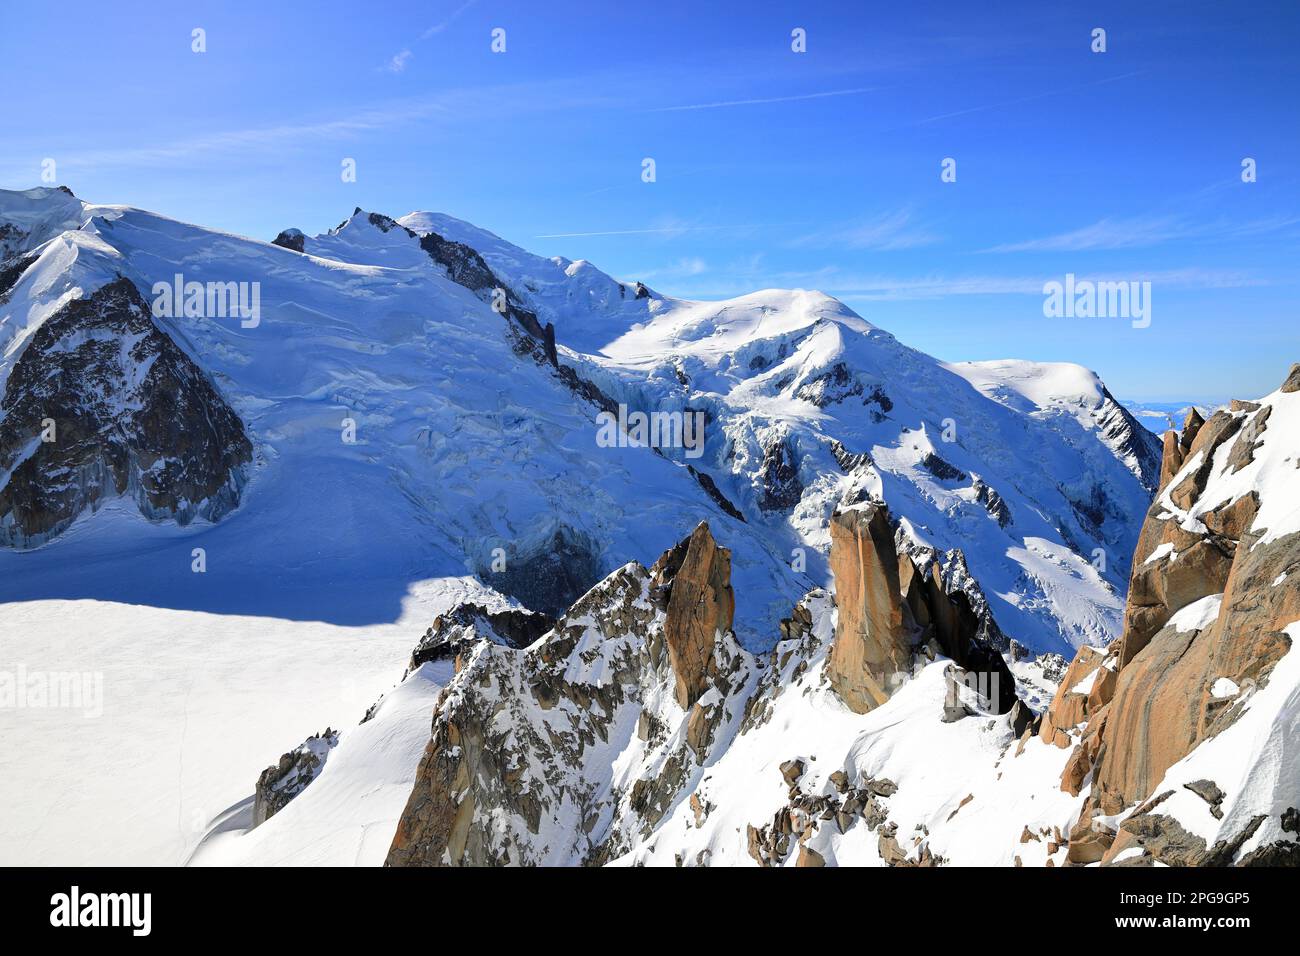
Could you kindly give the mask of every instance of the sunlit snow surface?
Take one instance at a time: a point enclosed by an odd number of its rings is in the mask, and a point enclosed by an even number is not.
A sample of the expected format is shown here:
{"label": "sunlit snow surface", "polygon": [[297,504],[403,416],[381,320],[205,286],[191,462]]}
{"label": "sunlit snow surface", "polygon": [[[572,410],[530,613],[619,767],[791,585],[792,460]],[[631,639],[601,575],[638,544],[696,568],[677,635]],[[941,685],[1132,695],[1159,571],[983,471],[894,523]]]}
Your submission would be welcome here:
{"label": "sunlit snow surface", "polygon": [[[490,567],[494,549],[540,547],[561,524],[593,542],[601,575],[630,560],[651,561],[703,519],[732,554],[739,640],[755,651],[772,646],[777,622],[810,587],[828,584],[826,516],[852,489],[882,495],[917,544],[963,550],[1003,629],[1032,649],[1065,651],[1118,633],[1126,571],[1145,497],[1130,461],[1100,438],[1091,410],[1103,415],[1095,375],[1061,365],[1026,396],[1026,368],[942,366],[818,292],[772,290],[706,304],[638,293],[587,263],[540,258],[459,220],[419,212],[403,223],[470,244],[541,320],[555,322],[562,361],[631,409],[707,409],[713,417],[703,458],[596,446],[595,412],[547,368],[513,351],[502,316],[444,274],[404,229],[380,229],[363,212],[296,252],[125,207],[90,205],[46,189],[0,193],[0,216],[27,237],[4,251],[39,256],[0,306],[0,389],[36,329],[62,306],[125,274],[148,297],[155,281],[259,282],[262,316],[254,329],[231,319],[157,319],[209,375],[249,428],[256,457],[240,508],[217,525],[150,523],[125,502],[110,502],[37,551],[0,553],[0,667],[103,672],[106,713],[95,720],[63,710],[0,710],[1,861],[10,862],[175,862],[186,858],[207,826],[249,793],[259,770],[326,724],[345,727],[399,677],[410,649],[432,619]],[[804,497],[791,513],[762,511],[759,472],[766,444],[792,440]],[[877,421],[860,394],[819,407],[802,396],[840,362],[866,391],[879,385],[890,406]],[[1003,529],[974,497],[976,475],[1002,495],[1014,519]],[[688,474],[687,463],[711,477],[748,520],[728,518]],[[1112,511],[1099,528],[1086,528],[1071,503],[1099,490]],[[834,463],[832,439],[875,463],[849,476]],[[920,463],[932,451],[967,477],[938,479]],[[375,835],[360,835],[351,851],[372,860]],[[206,573],[192,572],[193,549],[205,550]],[[356,443],[342,441],[345,419],[356,423]],[[795,549],[804,549],[805,571],[791,569]],[[347,735],[333,759],[347,767]]]}

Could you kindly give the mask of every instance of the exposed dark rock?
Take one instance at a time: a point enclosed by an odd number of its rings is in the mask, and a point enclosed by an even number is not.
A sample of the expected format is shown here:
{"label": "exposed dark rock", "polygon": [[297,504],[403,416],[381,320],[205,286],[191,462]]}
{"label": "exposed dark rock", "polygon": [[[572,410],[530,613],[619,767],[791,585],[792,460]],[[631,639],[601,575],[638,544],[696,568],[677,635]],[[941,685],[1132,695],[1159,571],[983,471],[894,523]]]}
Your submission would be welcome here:
{"label": "exposed dark rock", "polygon": [[555,625],[555,619],[551,616],[522,609],[492,611],[476,603],[464,602],[439,615],[414,649],[408,668],[412,670],[427,662],[454,658],[477,642],[484,640],[504,646],[518,649],[530,645]]}
{"label": "exposed dark rock", "polygon": [[1268,420],[1272,411],[1272,406],[1264,406],[1251,416],[1249,421],[1241,431],[1231,449],[1225,470],[1231,473],[1236,473],[1254,461],[1255,453],[1262,443]]}
{"label": "exposed dark rock", "polygon": [[309,738],[293,750],[282,755],[278,763],[265,769],[256,782],[253,819],[254,828],[281,810],[312,783],[322,770],[330,752],[339,742],[339,733],[328,728],[321,734]]}
{"label": "exposed dark rock", "polygon": [[975,495],[976,501],[983,506],[1002,528],[1007,527],[1012,521],[1012,516],[1009,508],[1005,501],[999,493],[977,476],[972,485]]}
{"label": "exposed dark rock", "polygon": [[796,397],[809,402],[819,407],[825,407],[863,393],[863,385],[852,374],[844,363],[838,361],[826,371],[802,384],[796,392]]}
{"label": "exposed dark rock", "polygon": [[759,473],[762,491],[759,506],[766,511],[782,511],[790,509],[800,502],[804,490],[799,478],[799,470],[795,454],[787,439],[780,439],[769,445],[765,450]]}
{"label": "exposed dark rock", "polygon": [[933,452],[928,452],[920,459],[920,465],[937,478],[944,480],[964,480],[968,477],[965,472],[949,463],[941,457]]}
{"label": "exposed dark rock", "polygon": [[970,570],[963,551],[959,548],[949,549],[941,554],[931,547],[918,545],[902,532],[895,536],[896,551],[910,558],[913,565],[925,576],[937,576],[941,590],[948,594],[963,593],[979,622],[977,639],[988,647],[1009,651],[1010,642],[997,623],[981,586]]}
{"label": "exposed dark rock", "polygon": [[1161,440],[1141,423],[1103,387],[1101,411],[1095,418],[1099,434],[1121,459],[1131,455],[1137,464],[1139,480],[1147,491],[1154,494],[1160,482],[1161,468]]}
{"label": "exposed dark rock", "polygon": [[872,464],[872,459],[869,452],[850,453],[838,440],[831,440],[831,451],[840,469],[847,474],[851,473],[859,468]]}
{"label": "exposed dark rock", "polygon": [[1013,736],[1019,738],[1027,731],[1032,735],[1037,734],[1041,719],[1039,715],[1034,714],[1030,708],[1017,698],[1012,704],[1010,711],[1010,723]]}
{"label": "exposed dark rock", "polygon": [[910,624],[920,631],[913,640],[920,645],[931,645],[957,665],[959,671],[952,676],[953,690],[949,698],[954,719],[962,696],[955,690],[960,684],[979,697],[983,706],[998,714],[1008,712],[1017,701],[1014,678],[997,648],[984,638],[981,617],[976,613],[965,591],[945,589],[939,568],[932,564],[926,574],[904,555],[899,562],[900,591]]}
{"label": "exposed dark rock", "polygon": [[279,233],[272,242],[273,244],[299,253],[303,253],[305,249],[305,236],[301,231],[295,228],[290,228]]}
{"label": "exposed dark rock", "polygon": [[1189,832],[1172,816],[1154,813],[1144,813],[1132,815],[1121,824],[1121,829],[1136,836],[1142,848],[1160,862],[1169,866],[1227,866],[1232,865],[1240,849],[1254,834],[1267,817],[1255,816],[1232,838],[1218,841],[1210,847],[1203,838]]}
{"label": "exposed dark rock", "polygon": [[552,616],[560,614],[599,579],[599,557],[597,547],[589,536],[561,524],[542,540],[530,544],[522,549],[507,545],[504,570],[492,570],[490,562],[479,570],[479,576],[497,590],[517,600],[531,610]]}
{"label": "exposed dark rock", "polygon": [[36,261],[38,257],[34,254],[23,256],[18,256],[6,262],[0,262],[0,305],[5,302],[27,268]]}
{"label": "exposed dark rock", "polygon": [[241,421],[197,365],[153,322],[147,303],[130,281],[121,277],[84,298],[68,303],[36,330],[12,369],[0,407],[0,473],[8,477],[0,492],[0,542],[21,548],[38,545],[62,532],[79,514],[111,497],[130,495],[144,515],[187,523],[197,517],[216,521],[236,506],[253,451]]}
{"label": "exposed dark rock", "polygon": [[1194,793],[1210,805],[1210,812],[1217,818],[1222,818],[1221,805],[1225,795],[1214,782],[1206,779],[1202,779],[1184,784],[1184,788]]}
{"label": "exposed dark rock", "polygon": [[[452,281],[478,293],[488,292],[495,288],[504,288],[479,254],[469,246],[443,238],[435,233],[430,232],[419,238],[420,247],[436,262],[444,267]],[[538,324],[534,334],[541,338],[541,328]]]}
{"label": "exposed dark rock", "polygon": [[[695,787],[721,731],[738,716],[738,690],[750,685],[753,665],[729,632],[732,607],[728,552],[715,544],[703,523],[689,537],[663,554],[651,572],[637,564],[624,565],[587,593],[540,639],[523,651],[487,642],[460,668],[435,708],[432,734],[387,858],[388,865],[462,866],[558,863],[603,864],[627,851],[633,839],[645,838],[677,803],[690,799],[697,821],[713,806]],[[646,771],[627,783],[611,786],[606,757],[637,740],[656,751]]]}
{"label": "exposed dark rock", "polygon": [[725,497],[709,474],[699,471],[692,466],[688,465],[688,471],[696,480],[709,497],[728,515],[743,522],[745,521],[743,514]]}
{"label": "exposed dark rock", "polygon": [[872,420],[878,422],[883,420],[884,414],[892,410],[894,406],[892,401],[880,386],[874,386],[864,396],[864,405],[874,404],[879,408],[879,413],[872,411]]}

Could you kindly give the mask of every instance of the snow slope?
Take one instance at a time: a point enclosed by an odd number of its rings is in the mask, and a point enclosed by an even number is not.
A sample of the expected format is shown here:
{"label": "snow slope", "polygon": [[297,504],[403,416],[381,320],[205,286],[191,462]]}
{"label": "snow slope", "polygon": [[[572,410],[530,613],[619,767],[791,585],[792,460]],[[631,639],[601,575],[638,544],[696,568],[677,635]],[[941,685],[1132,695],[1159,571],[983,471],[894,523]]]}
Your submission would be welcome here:
{"label": "snow slope", "polygon": [[[565,543],[573,575],[588,585],[634,556],[659,554],[703,519],[733,554],[740,642],[759,652],[776,642],[776,623],[806,590],[828,583],[826,516],[843,497],[884,497],[909,548],[931,548],[950,570],[966,566],[1004,632],[1038,651],[1106,641],[1118,631],[1127,559],[1145,491],[1127,451],[1106,437],[1107,422],[1076,414],[1071,430],[1027,407],[1010,407],[818,292],[768,290],[717,303],[676,300],[606,275],[588,263],[534,256],[478,228],[438,214],[414,213],[397,226],[359,211],[330,233],[305,239],[304,254],[127,207],[88,205],[60,190],[0,191],[1,267],[13,267],[0,301],[0,390],[36,331],[65,305],[124,275],[149,299],[156,281],[256,282],[262,311],[253,328],[227,318],[156,318],[157,325],[204,370],[245,423],[256,453],[239,508],[219,522],[177,526],[114,503],[83,515],[62,535],[30,553],[0,552],[0,648],[32,670],[73,666],[77,647],[105,654],[106,694],[131,706],[85,734],[70,714],[0,714],[14,762],[43,749],[60,756],[0,777],[0,798],[24,809],[0,823],[0,854],[31,862],[39,852],[121,860],[82,802],[45,813],[30,803],[80,767],[101,768],[89,796],[135,827],[141,861],[183,859],[194,843],[171,823],[173,804],[216,814],[246,792],[257,771],[302,738],[342,719],[330,694],[281,693],[269,676],[303,667],[304,685],[324,682],[353,654],[356,680],[372,691],[393,680],[414,640],[468,574],[508,591]],[[702,459],[687,459],[682,449],[597,446],[597,406],[548,364],[521,350],[517,329],[419,247],[427,230],[474,248],[516,298],[556,328],[560,363],[631,410],[704,410],[711,416]],[[186,684],[187,667],[231,668],[251,657],[266,671],[233,714],[219,687]],[[188,697],[191,733],[215,741],[198,782],[177,781],[171,733]],[[82,644],[67,644],[87,600],[110,614]],[[130,696],[147,661],[164,668],[156,694]],[[134,735],[128,772],[109,772],[122,735]],[[206,572],[192,571],[195,548],[206,554]]]}
{"label": "snow slope", "polygon": [[[643,299],[584,264],[535,257],[478,228],[438,214],[412,213],[401,221],[416,231],[432,229],[475,246],[538,315],[554,319],[563,354],[607,394],[633,409],[705,409],[719,427],[708,429],[702,467],[751,522],[764,521],[787,546],[810,548],[807,564],[818,584],[825,582],[826,520],[835,502],[846,495],[880,494],[903,517],[911,543],[943,553],[960,548],[1004,632],[1039,650],[1069,650],[1083,643],[1103,643],[1116,633],[1137,523],[1158,477],[1159,444],[1114,401],[1094,373],[1077,366],[1017,362],[944,365],[898,342],[835,300],[818,292],[767,290],[720,302],[679,301],[647,290]],[[774,514],[764,508],[772,448],[784,442],[797,477],[798,504]],[[1010,527],[990,519],[986,489],[992,489],[1010,513]],[[930,452],[962,473],[956,480],[940,478],[924,466]],[[833,446],[870,459],[848,476]]]}
{"label": "snow slope", "polygon": [[[1082,801],[1047,785],[1059,775],[1068,753],[1031,738],[1020,754],[1007,717],[971,717],[947,724],[940,719],[947,691],[945,671],[952,664],[942,660],[927,665],[882,706],[864,716],[850,712],[824,681],[826,654],[834,634],[834,610],[827,606],[814,621],[811,653],[778,654],[778,672],[765,674],[766,685],[781,688],[762,723],[739,736],[708,769],[696,793],[708,810],[700,822],[685,800],[657,827],[654,835],[620,860],[622,864],[674,865],[678,857],[689,865],[749,865],[754,862],[749,851],[748,828],[779,818],[797,804],[793,796],[838,799],[843,790],[830,776],[838,771],[855,788],[860,781],[889,781],[896,789],[876,798],[886,816],[878,827],[855,817],[842,826],[835,820],[821,821],[805,844],[830,865],[883,866],[881,831],[893,824],[901,850],[915,862],[924,850],[951,865],[1014,865],[1017,856],[1024,865],[1043,865],[1048,858],[1046,833],[1067,832]],[[803,761],[803,771],[794,785],[787,784],[781,766],[791,760]],[[795,865],[800,854],[791,851],[780,865]],[[1026,827],[1037,835],[1032,841],[1019,842]]]}

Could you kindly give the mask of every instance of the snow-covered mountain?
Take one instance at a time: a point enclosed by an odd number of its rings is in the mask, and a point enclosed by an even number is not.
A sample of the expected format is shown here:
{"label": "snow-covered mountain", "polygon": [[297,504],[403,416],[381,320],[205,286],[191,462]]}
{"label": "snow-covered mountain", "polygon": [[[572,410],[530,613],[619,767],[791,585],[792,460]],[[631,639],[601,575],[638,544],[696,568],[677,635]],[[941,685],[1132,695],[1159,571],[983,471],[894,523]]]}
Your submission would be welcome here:
{"label": "snow-covered mountain", "polygon": [[[730,585],[731,558],[702,524],[649,569],[633,562],[609,575],[539,637],[515,633],[522,623],[480,612],[441,619],[417,648],[410,676],[368,714],[345,757],[349,732],[313,782],[278,815],[254,827],[246,812],[229,816],[204,840],[195,862],[217,864],[345,860],[393,865],[1009,865],[1300,865],[1300,677],[1294,645],[1300,630],[1300,524],[1294,493],[1300,434],[1299,364],[1281,388],[1257,402],[1240,402],[1166,440],[1161,491],[1145,521],[1122,638],[1105,650],[1082,646],[1043,715],[998,693],[1003,667],[983,656],[964,593],[946,591],[894,545],[883,506],[866,502],[837,511],[831,521],[835,593],[811,590],[780,625],[780,640],[764,660],[736,644],[729,626],[740,600]],[[403,702],[432,683],[445,685],[433,707],[432,732],[412,727]],[[310,741],[264,773],[258,791],[295,780]],[[387,850],[356,829],[363,805],[375,829],[394,836]],[[399,814],[393,791],[410,791]]]}
{"label": "snow-covered mountain", "polygon": [[[264,828],[323,798],[335,766],[373,767],[359,730],[409,756],[427,742],[427,706],[447,679],[446,661],[421,663],[359,729],[341,705],[362,706],[401,673],[407,653],[368,656],[359,691],[302,692],[270,726],[258,702],[275,688],[239,687],[247,706],[231,714],[217,685],[195,692],[175,637],[179,628],[214,666],[234,620],[263,620],[269,658],[297,668],[327,627],[395,642],[469,600],[494,613],[524,607],[553,618],[630,562],[665,554],[703,521],[730,556],[728,579],[735,596],[732,658],[751,673],[781,639],[781,623],[810,591],[831,588],[832,513],[883,504],[895,550],[972,618],[980,645],[1066,653],[1118,637],[1139,521],[1161,476],[1158,444],[1086,369],[1061,364],[938,363],[818,292],[769,290],[715,303],[675,299],[580,262],[534,256],[467,222],[420,212],[399,220],[360,210],[320,237],[287,230],[270,243],[208,230],[130,207],[89,205],[58,188],[0,193],[0,599],[8,603],[6,641],[49,669],[86,651],[68,633],[86,608],[112,622],[115,639],[93,648],[99,668],[119,677],[142,658],[180,682],[149,704],[124,696],[79,749],[51,714],[61,766],[117,746],[179,746],[127,735],[149,706],[161,726],[197,710],[208,718],[183,725],[240,757],[208,769],[156,816],[216,816],[245,791],[248,765],[261,769],[288,745],[329,724],[346,728],[319,777]],[[638,412],[702,415],[703,443],[602,441],[601,413],[624,419]],[[57,769],[51,759],[16,760],[0,785],[24,806]],[[185,855],[198,834],[160,837],[140,818],[140,843]],[[0,734],[22,741],[24,725],[0,710]],[[381,723],[426,707],[423,728]],[[363,826],[355,852],[388,853]],[[161,801],[158,780],[119,783]]]}
{"label": "snow-covered mountain", "polygon": [[[203,397],[209,383],[243,428],[214,427],[202,474],[176,492],[178,519],[228,517],[182,538],[154,523],[101,520],[91,513],[117,494],[133,493],[151,520],[163,515],[139,487],[167,463],[130,438],[124,453],[142,464],[75,497],[53,521],[0,499],[10,545],[39,545],[79,518],[78,535],[14,566],[23,579],[59,564],[60,591],[77,592],[66,568],[84,542],[99,555],[109,535],[116,554],[183,546],[184,556],[115,597],[180,606],[211,604],[188,565],[192,546],[239,555],[239,567],[218,571],[261,612],[267,561],[296,595],[337,580],[398,582],[468,573],[538,609],[557,611],[629,556],[663,551],[687,528],[709,518],[737,556],[737,586],[751,597],[736,627],[748,647],[770,647],[776,622],[808,587],[826,583],[827,515],[845,497],[887,500],[906,548],[939,554],[947,571],[963,563],[977,604],[985,599],[1001,632],[1038,651],[1102,643],[1116,634],[1136,522],[1156,481],[1156,446],[1090,373],[1076,367],[1010,363],[946,366],[914,351],[819,292],[768,291],[718,303],[677,300],[613,279],[586,263],[536,257],[466,223],[419,212],[400,222],[359,210],[326,236],[296,238],[301,251],[193,227],[140,210],[80,204],[63,191],[37,189],[0,196],[0,217],[16,236],[0,319],[8,440],[0,450],[7,495],[16,494],[21,465],[47,472],[58,443],[33,442],[36,421],[18,420],[24,357],[42,343],[60,322],[87,336],[66,311],[124,278],[150,303],[159,282],[255,283],[261,312],[256,322],[204,314],[152,318],[159,332],[200,370],[191,394]],[[621,404],[631,411],[705,413],[702,456],[677,448],[598,447],[595,414]],[[125,408],[157,399],[158,388],[128,382],[118,370],[107,398]],[[504,314],[491,306],[494,289],[505,289]],[[98,383],[62,388],[97,395]],[[548,354],[545,327],[554,327],[555,352]]]}

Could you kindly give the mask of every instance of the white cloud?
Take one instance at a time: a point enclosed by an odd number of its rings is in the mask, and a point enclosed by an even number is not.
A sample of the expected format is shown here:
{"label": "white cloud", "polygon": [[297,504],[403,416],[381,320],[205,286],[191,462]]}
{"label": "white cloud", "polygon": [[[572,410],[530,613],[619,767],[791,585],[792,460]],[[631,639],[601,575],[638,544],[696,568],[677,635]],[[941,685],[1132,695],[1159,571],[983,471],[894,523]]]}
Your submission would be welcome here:
{"label": "white cloud", "polygon": [[1157,246],[1169,242],[1212,238],[1218,240],[1241,240],[1274,234],[1300,223],[1300,218],[1281,216],[1239,223],[1211,222],[1195,222],[1171,216],[1146,216],[1120,219],[1105,218],[1087,226],[1050,236],[1019,242],[998,245],[983,251],[995,253],[1044,251],[1048,252],[1110,250]]}
{"label": "white cloud", "polygon": [[389,72],[396,73],[400,73],[404,71],[408,62],[413,55],[410,49],[404,49],[392,57],[384,69]]}
{"label": "white cloud", "polygon": [[[979,274],[958,276],[938,274],[919,275],[859,274],[844,273],[833,267],[802,272],[733,272],[725,269],[712,272],[707,285],[690,286],[688,282],[673,290],[674,294],[707,298],[730,297],[747,293],[757,287],[802,288],[819,290],[847,302],[920,300],[965,296],[1042,296],[1044,282],[1063,279],[1062,274],[1020,275]],[[1268,285],[1267,279],[1248,273],[1232,270],[1188,268],[1184,269],[1123,273],[1076,274],[1076,280],[1107,281],[1150,281],[1156,290],[1226,289]]]}
{"label": "white cloud", "polygon": [[912,212],[906,208],[880,214],[862,221],[799,237],[789,243],[794,246],[834,247],[883,251],[907,249],[930,244],[938,241],[938,237],[914,224]]}

